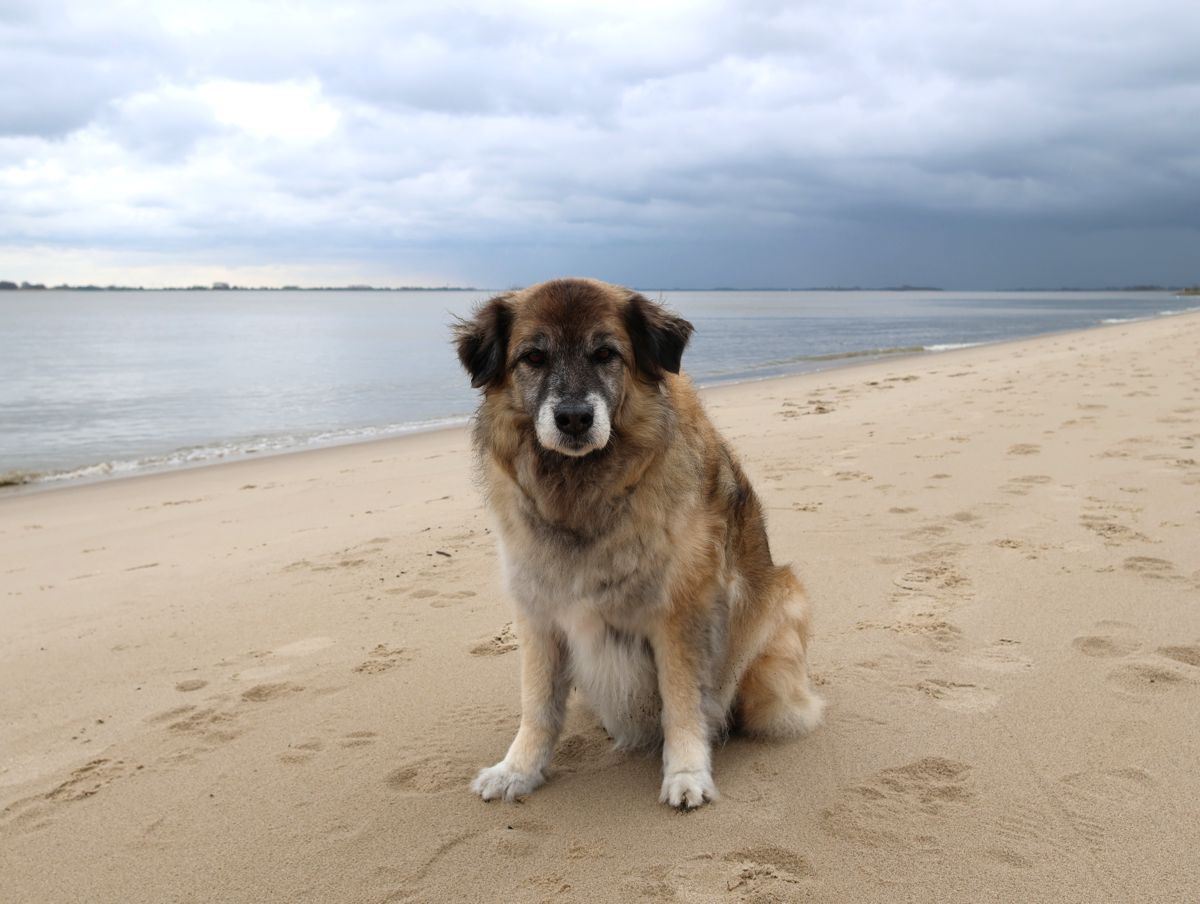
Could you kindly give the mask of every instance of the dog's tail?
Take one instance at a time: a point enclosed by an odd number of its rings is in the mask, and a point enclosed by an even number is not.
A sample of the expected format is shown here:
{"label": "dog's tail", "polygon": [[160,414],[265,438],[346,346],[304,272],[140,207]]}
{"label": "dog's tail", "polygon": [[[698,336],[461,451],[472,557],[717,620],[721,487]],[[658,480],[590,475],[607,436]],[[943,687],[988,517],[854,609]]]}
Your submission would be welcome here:
{"label": "dog's tail", "polygon": [[785,598],[781,603],[783,616],[775,632],[746,671],[739,686],[735,706],[735,717],[738,728],[749,734],[775,738],[790,738],[805,734],[820,725],[825,704],[812,688],[808,672],[807,653],[810,625],[809,607],[803,587],[789,567],[778,567],[776,574],[778,590]]}

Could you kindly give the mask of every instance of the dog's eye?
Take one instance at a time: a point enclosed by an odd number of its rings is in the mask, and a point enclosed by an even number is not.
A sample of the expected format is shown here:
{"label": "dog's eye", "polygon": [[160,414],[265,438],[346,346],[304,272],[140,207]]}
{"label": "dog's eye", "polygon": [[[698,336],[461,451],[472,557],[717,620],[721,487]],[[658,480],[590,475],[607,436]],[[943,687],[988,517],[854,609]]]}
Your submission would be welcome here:
{"label": "dog's eye", "polygon": [[592,360],[598,363],[603,363],[611,359],[613,355],[613,351],[610,348],[602,347],[593,353]]}
{"label": "dog's eye", "polygon": [[535,368],[540,367],[545,363],[545,354],[540,350],[532,350],[525,354],[524,359],[526,363]]}

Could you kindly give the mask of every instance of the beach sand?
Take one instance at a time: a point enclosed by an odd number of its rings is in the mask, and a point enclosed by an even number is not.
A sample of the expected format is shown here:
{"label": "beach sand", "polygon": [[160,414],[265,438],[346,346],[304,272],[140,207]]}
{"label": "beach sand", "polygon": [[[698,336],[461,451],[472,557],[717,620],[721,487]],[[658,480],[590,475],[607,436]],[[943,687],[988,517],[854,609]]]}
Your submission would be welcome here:
{"label": "beach sand", "polygon": [[816,616],[812,669],[829,706],[826,724],[806,739],[781,745],[730,739],[714,756],[720,802],[688,815],[658,805],[657,758],[613,753],[588,710],[574,701],[549,783],[521,805],[484,804],[466,788],[476,770],[501,758],[518,721],[518,664],[488,520],[463,429],[2,498],[0,503],[0,900],[7,902],[758,901],[1196,901],[1200,848],[1200,315],[1181,316],[706,391],[708,410],[738,451],[765,504],[776,558],[793,561],[809,588]]}

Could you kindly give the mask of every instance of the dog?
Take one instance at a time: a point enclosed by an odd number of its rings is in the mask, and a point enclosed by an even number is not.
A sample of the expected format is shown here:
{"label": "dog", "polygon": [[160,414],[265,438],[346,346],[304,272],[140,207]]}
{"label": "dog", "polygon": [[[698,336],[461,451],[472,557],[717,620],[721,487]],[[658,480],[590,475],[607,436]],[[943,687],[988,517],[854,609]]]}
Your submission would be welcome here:
{"label": "dog", "polygon": [[568,691],[577,687],[619,748],[662,748],[661,801],[675,808],[692,809],[718,798],[712,775],[712,745],[730,729],[772,738],[798,736],[819,725],[824,705],[808,676],[809,607],[792,568],[773,563],[761,505],[739,463],[706,415],[691,381],[680,370],[693,325],[637,292],[591,279],[556,279],[492,298],[452,328],[459,358],[482,397],[472,427],[485,495],[497,522],[502,573],[515,604],[521,663],[521,716],[517,734],[502,761],[479,772],[471,788],[485,800],[523,798],[543,783],[564,720]]}

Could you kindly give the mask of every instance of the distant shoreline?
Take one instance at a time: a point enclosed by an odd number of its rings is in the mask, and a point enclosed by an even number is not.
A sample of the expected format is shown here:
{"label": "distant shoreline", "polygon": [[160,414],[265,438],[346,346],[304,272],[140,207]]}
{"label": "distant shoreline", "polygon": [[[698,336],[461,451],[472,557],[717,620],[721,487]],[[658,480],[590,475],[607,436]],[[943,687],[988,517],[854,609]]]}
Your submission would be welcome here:
{"label": "distant shoreline", "polygon": [[441,292],[494,291],[477,287],[441,286],[429,286],[380,287],[364,285],[306,287],[288,285],[282,286],[241,286],[218,283],[211,285],[152,287],[111,285],[107,286],[89,285],[70,285],[64,284],[51,286],[25,283],[19,284],[0,280],[0,291],[34,292],[45,291],[114,292],[267,292],[275,291],[302,292]]}
{"label": "distant shoreline", "polygon": [[[152,287],[113,285],[51,285],[0,280],[0,291],[29,292],[54,291],[89,292],[485,292],[508,291],[504,289],[470,286],[409,286],[391,287],[356,284],[344,286],[242,286],[216,282],[210,285]],[[890,286],[731,287],[726,286],[708,287],[643,287],[642,291],[657,292],[935,292],[958,291],[995,292],[1159,292],[1190,296],[1200,295],[1200,286],[1176,287],[1157,285],[1143,285],[1096,287],[1035,287],[968,289],[925,286],[900,285]]]}

